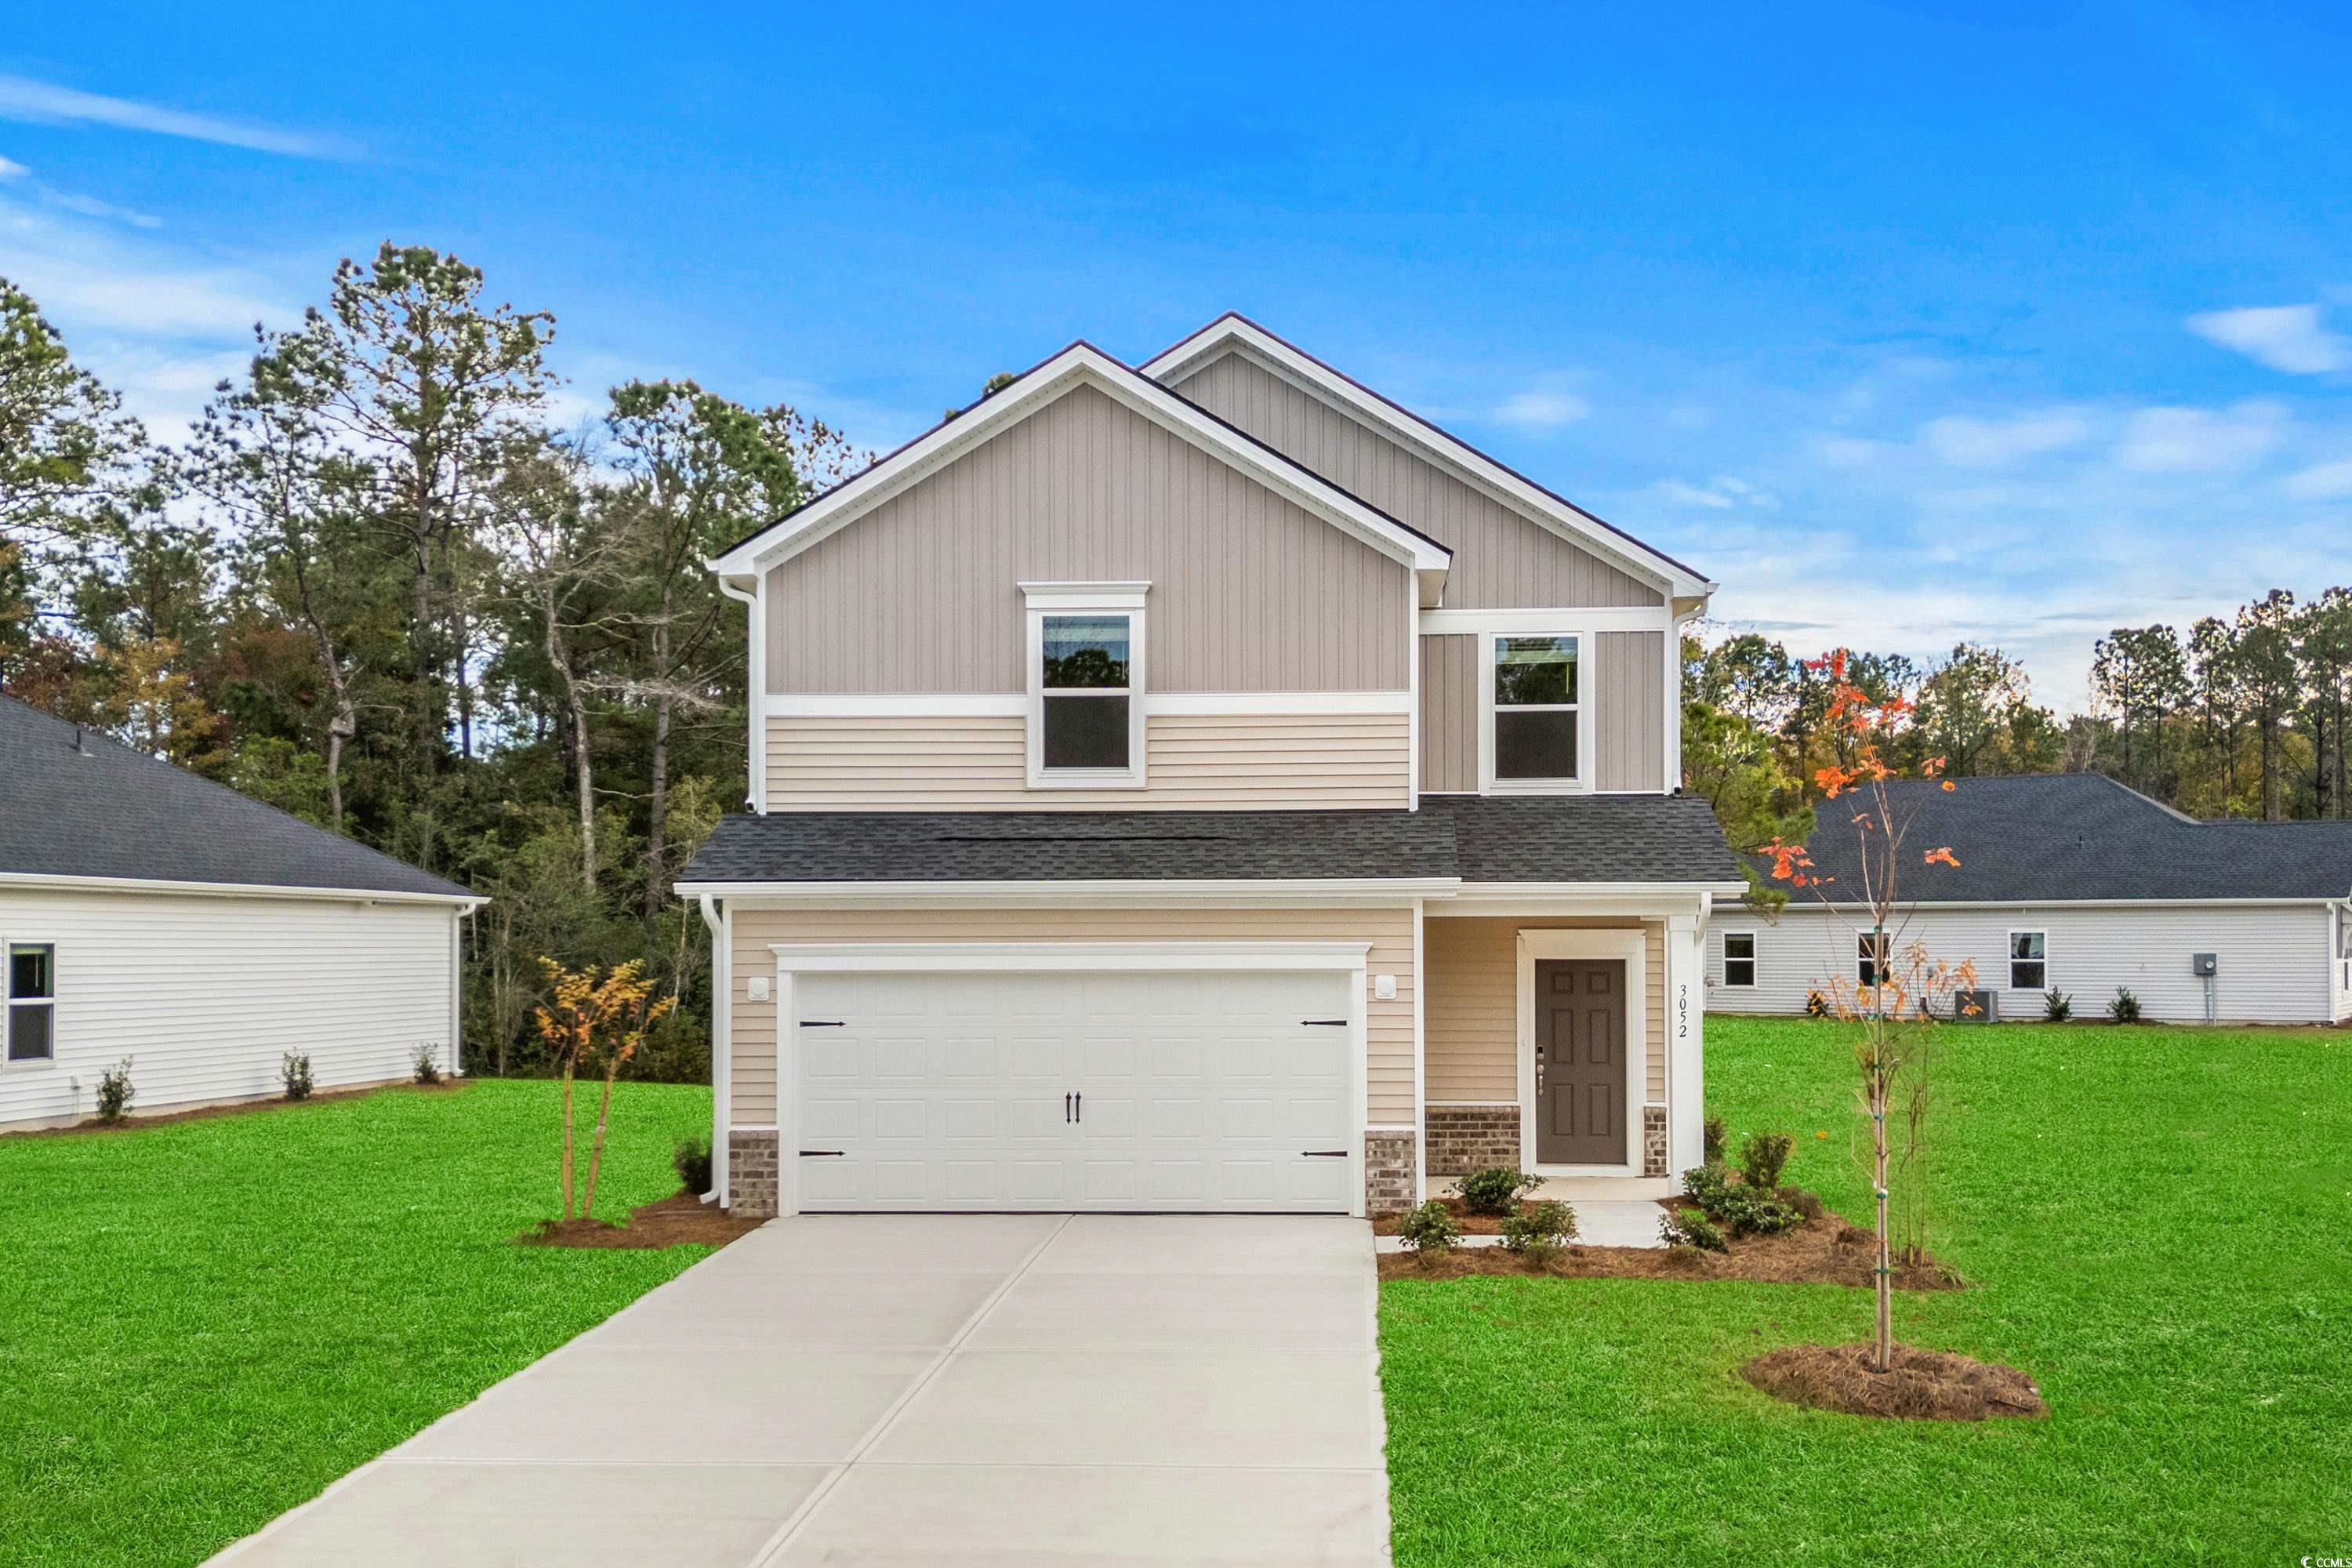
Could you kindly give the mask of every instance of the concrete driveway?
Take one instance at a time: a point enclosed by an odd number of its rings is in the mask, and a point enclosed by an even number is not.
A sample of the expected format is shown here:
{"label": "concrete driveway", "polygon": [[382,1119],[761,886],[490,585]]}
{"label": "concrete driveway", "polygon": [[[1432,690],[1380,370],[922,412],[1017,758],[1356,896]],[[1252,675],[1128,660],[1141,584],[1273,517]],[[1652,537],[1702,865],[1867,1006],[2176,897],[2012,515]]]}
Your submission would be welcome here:
{"label": "concrete driveway", "polygon": [[215,1559],[244,1568],[269,1565],[668,1565],[1158,1563],[1373,1564],[1389,1559],[1370,1238],[1362,1221],[1294,1217],[892,1215],[778,1220],[705,1261]]}

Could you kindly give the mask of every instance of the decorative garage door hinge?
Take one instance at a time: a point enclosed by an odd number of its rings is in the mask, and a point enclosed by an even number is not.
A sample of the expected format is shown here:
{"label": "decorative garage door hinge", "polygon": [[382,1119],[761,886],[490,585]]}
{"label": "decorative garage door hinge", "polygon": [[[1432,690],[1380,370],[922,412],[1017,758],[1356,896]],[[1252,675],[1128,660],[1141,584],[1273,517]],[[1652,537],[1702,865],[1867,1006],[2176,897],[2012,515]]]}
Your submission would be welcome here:
{"label": "decorative garage door hinge", "polygon": [[1349,1020],[1345,1018],[1311,1018],[1300,1021],[1304,1026],[1332,1026],[1344,1027],[1348,1026]]}
{"label": "decorative garage door hinge", "polygon": [[803,1149],[797,1152],[800,1157],[845,1157],[845,1150],[820,1150]]}
{"label": "decorative garage door hinge", "polygon": [[1346,1158],[1349,1151],[1344,1149],[1334,1149],[1330,1150],[1316,1150],[1301,1152],[1304,1157],[1339,1158]]}
{"label": "decorative garage door hinge", "polygon": [[845,1021],[800,1020],[798,1027],[845,1027]]}

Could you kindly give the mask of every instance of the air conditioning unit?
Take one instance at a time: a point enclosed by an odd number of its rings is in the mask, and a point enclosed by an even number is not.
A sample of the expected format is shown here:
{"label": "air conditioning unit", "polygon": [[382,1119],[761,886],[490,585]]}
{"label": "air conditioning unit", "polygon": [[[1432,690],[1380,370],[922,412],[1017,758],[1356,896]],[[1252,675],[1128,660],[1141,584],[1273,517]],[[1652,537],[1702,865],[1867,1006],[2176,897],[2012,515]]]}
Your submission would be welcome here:
{"label": "air conditioning unit", "polygon": [[1990,989],[1958,990],[1954,995],[1954,1019],[1958,1022],[1979,1023],[1998,1021],[1999,993]]}

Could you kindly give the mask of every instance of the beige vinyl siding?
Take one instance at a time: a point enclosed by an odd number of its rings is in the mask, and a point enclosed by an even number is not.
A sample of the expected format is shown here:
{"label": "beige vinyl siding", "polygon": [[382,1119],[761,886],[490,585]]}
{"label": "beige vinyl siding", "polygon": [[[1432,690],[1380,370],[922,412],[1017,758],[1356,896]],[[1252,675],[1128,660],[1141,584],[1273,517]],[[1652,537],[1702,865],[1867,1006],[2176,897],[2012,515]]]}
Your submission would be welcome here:
{"label": "beige vinyl siding", "polygon": [[745,977],[776,973],[770,943],[783,942],[1312,940],[1369,942],[1368,973],[1397,976],[1397,998],[1367,1001],[1369,1121],[1372,1126],[1413,1124],[1414,921],[1411,906],[1338,910],[1135,909],[1020,909],[884,910],[839,909],[803,911],[738,910],[732,912],[734,994],[730,1005],[732,1060],[732,1123],[740,1127],[777,1123],[776,1016],[772,1002],[751,1002],[744,994]]}
{"label": "beige vinyl siding", "polygon": [[1245,350],[1234,349],[1174,384],[1179,394],[1456,552],[1444,599],[1448,608],[1661,605],[1661,593],[1286,379]]}
{"label": "beige vinyl siding", "polygon": [[1146,788],[1102,790],[1031,789],[1026,783],[1025,720],[1016,717],[777,717],[768,720],[767,803],[771,810],[964,810],[1400,808],[1410,805],[1408,716],[1406,714],[1152,715],[1146,721]]}
{"label": "beige vinyl siding", "polygon": [[[1665,789],[1664,633],[1636,631],[1591,634],[1584,696],[1591,703],[1592,787],[1602,791],[1654,792]],[[1479,789],[1478,764],[1481,668],[1479,636],[1447,634],[1423,637],[1423,790],[1433,793],[1469,793]],[[1563,615],[1562,629],[1573,629],[1573,614]]]}
{"label": "beige vinyl siding", "polygon": [[1422,790],[1432,793],[1475,793],[1478,788],[1478,651],[1482,640],[1475,635],[1424,636],[1422,640]]}
{"label": "beige vinyl siding", "polygon": [[768,689],[774,693],[1021,692],[1025,690],[1023,581],[1149,582],[1145,686],[1167,692],[1402,689],[1407,686],[1414,589],[1409,570],[1096,389],[1078,386],[771,571],[767,583]]}
{"label": "beige vinyl siding", "polygon": [[1639,923],[1644,932],[1644,1099],[1649,1103],[1663,1103],[1666,1095],[1665,950],[1664,924],[1584,918],[1447,917],[1425,920],[1425,1091],[1430,1103],[1517,1103],[1517,932],[1531,929],[1625,929]]}

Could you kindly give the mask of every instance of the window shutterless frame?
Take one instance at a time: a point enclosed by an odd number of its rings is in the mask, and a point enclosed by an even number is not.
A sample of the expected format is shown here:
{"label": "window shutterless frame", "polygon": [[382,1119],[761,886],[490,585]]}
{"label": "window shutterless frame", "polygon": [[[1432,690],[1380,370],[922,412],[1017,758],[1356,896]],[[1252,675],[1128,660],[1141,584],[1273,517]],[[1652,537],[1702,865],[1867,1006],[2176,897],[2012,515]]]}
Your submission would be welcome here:
{"label": "window shutterless frame", "polygon": [[[1146,784],[1144,695],[1147,689],[1146,583],[1067,584],[1024,583],[1027,784],[1032,788],[1142,788]],[[1087,709],[1124,704],[1124,765],[1055,765],[1058,755],[1116,755],[1116,739]],[[1087,642],[1099,643],[1102,652],[1093,658],[1085,658]],[[1125,659],[1116,658],[1117,646],[1123,638]],[[1047,684],[1050,676],[1077,684]],[[1048,713],[1057,703],[1066,710]]]}
{"label": "window shutterless frame", "polygon": [[1726,931],[1723,935],[1723,963],[1724,984],[1727,986],[1752,988],[1757,983],[1756,935],[1751,932]]}
{"label": "window shutterless frame", "polygon": [[1478,634],[1478,785],[1481,794],[1560,794],[1588,791],[1595,775],[1589,661],[1593,640],[1576,629],[1488,631]]}
{"label": "window shutterless frame", "polygon": [[2020,930],[2008,932],[2008,950],[2011,989],[2042,991],[2047,989],[2046,933],[2043,930]]}
{"label": "window shutterless frame", "polygon": [[1856,980],[1861,985],[1873,986],[1879,984],[1891,959],[1893,933],[1863,931],[1856,935]]}
{"label": "window shutterless frame", "polygon": [[9,941],[0,944],[0,952],[5,952],[5,968],[0,968],[0,991],[5,991],[5,1005],[0,1005],[0,1067],[54,1062],[56,1045],[55,1013],[56,999],[55,945],[48,942]]}

